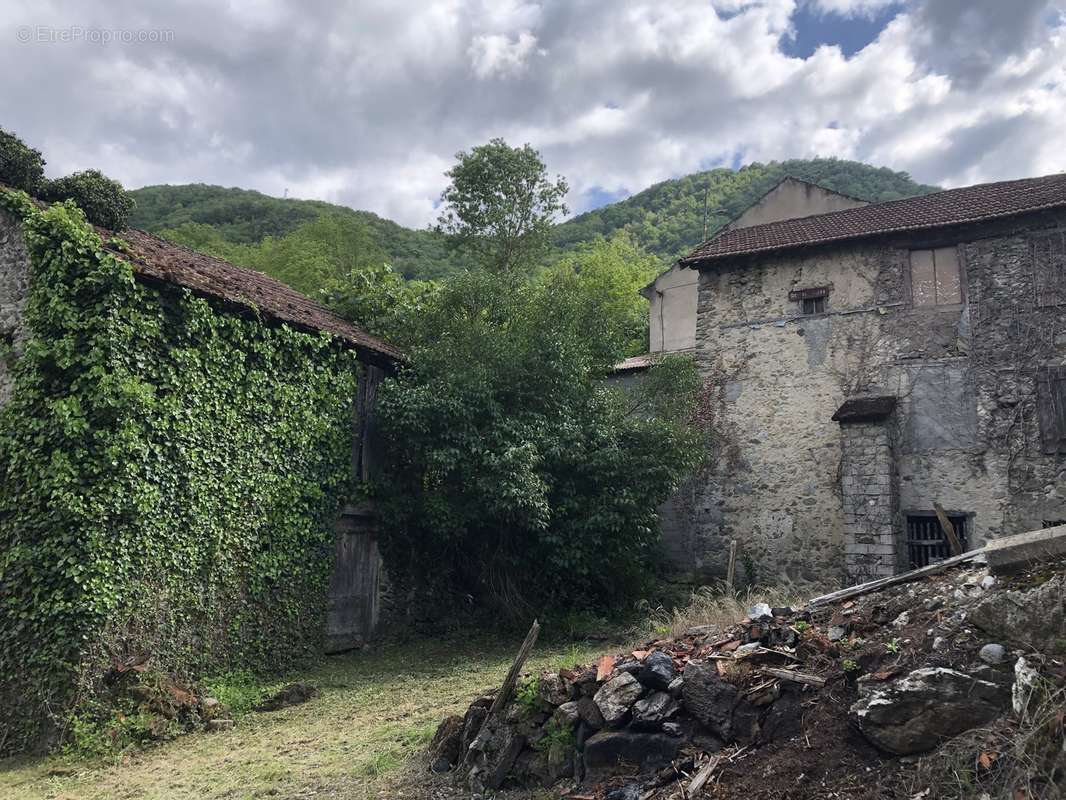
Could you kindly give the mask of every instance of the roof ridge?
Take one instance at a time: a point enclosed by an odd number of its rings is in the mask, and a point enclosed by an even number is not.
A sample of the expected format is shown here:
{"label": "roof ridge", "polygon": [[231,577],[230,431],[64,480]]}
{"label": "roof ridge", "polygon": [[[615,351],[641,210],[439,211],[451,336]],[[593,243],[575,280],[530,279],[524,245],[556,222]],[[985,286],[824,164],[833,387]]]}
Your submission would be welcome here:
{"label": "roof ridge", "polygon": [[[753,253],[790,249],[901,231],[942,227],[1029,213],[1066,205],[1066,173],[1053,173],[1048,175],[976,184],[792,219],[727,230],[704,242],[678,262],[689,267],[700,262]],[[1036,197],[1032,203],[1016,197],[1019,190],[1047,192],[1047,186],[1056,190],[1051,198]]]}

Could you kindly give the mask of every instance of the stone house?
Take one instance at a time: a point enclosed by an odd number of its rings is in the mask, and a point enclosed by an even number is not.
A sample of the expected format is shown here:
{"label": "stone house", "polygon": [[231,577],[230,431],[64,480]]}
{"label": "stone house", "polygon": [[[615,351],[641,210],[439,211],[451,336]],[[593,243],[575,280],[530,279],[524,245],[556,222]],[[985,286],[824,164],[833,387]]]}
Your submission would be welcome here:
{"label": "stone house", "polygon": [[[941,507],[965,545],[1066,521],[1066,175],[974,186],[872,205],[810,188],[811,206],[776,201],[772,192],[736,222],[681,260],[645,291],[652,301],[652,351],[690,352],[718,393],[716,419],[720,438],[714,465],[690,483],[662,509],[666,554],[680,573],[696,579],[722,574],[730,539],[759,581],[829,583],[868,579],[928,563],[950,554],[935,511]],[[636,374],[650,360],[644,356],[619,366]]]}

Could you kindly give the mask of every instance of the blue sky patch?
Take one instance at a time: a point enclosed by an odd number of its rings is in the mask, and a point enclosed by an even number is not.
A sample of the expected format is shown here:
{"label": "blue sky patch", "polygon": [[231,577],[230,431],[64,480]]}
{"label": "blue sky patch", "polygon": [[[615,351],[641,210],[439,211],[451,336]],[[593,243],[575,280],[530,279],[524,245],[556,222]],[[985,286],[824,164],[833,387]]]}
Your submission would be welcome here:
{"label": "blue sky patch", "polygon": [[786,55],[805,59],[812,55],[820,45],[837,45],[845,57],[849,58],[875,40],[881,32],[902,9],[902,3],[893,3],[869,15],[844,16],[839,14],[819,11],[811,3],[805,2],[799,5],[791,18],[794,35],[781,38],[781,50]]}

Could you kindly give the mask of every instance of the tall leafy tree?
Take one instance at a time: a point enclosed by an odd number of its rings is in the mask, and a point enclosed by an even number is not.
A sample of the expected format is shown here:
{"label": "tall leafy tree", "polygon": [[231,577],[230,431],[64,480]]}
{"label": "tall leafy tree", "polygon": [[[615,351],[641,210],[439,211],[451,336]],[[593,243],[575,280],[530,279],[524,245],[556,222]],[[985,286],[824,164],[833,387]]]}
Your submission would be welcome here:
{"label": "tall leafy tree", "polygon": [[458,153],[456,165],[446,173],[451,182],[441,195],[443,209],[435,229],[447,235],[454,246],[472,254],[483,267],[496,272],[516,272],[530,269],[551,248],[551,227],[557,217],[567,212],[564,198],[569,187],[561,176],[550,179],[539,153],[528,144],[513,149],[501,138],[494,138],[486,144]]}

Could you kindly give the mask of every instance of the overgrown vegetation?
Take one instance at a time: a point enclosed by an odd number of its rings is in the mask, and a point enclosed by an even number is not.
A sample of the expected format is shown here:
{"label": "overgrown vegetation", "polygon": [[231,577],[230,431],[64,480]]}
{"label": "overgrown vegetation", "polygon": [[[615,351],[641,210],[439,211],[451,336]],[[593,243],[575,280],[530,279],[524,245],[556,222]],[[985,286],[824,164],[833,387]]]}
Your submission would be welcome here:
{"label": "overgrown vegetation", "polygon": [[647,381],[630,394],[603,384],[607,369],[621,354],[625,325],[593,291],[585,291],[576,273],[561,270],[538,282],[511,281],[477,273],[455,279],[442,289],[438,302],[418,320],[418,344],[410,350],[410,363],[397,379],[381,385],[378,408],[388,461],[378,497],[387,527],[382,545],[391,575],[436,597],[472,596],[478,603],[515,616],[548,606],[570,607],[585,602],[616,609],[648,573],[658,535],[655,509],[703,457],[702,437],[689,420],[700,383],[692,362],[676,356],[654,369],[670,379]]}
{"label": "overgrown vegetation", "polygon": [[75,205],[59,202],[43,211],[22,194],[0,192],[2,209],[22,220],[34,276],[24,320],[31,334],[14,366],[15,390],[0,414],[0,553],[0,744],[16,750],[42,733],[64,726],[68,709],[87,707],[108,667],[132,657],[148,657],[153,667],[180,675],[222,669],[278,669],[317,649],[326,594],[334,517],[350,477],[351,401],[357,380],[355,355],[330,340],[213,309],[210,303],[176,288],[152,288],[134,280],[131,266],[108,253]]}
{"label": "overgrown vegetation", "polygon": [[102,227],[118,230],[125,228],[128,216],[134,205],[134,201],[118,182],[92,169],[49,181],[44,175],[45,162],[40,151],[28,146],[12,133],[0,129],[0,183],[47,201],[73,200],[82,209],[89,221]]}
{"label": "overgrown vegetation", "polygon": [[36,193],[44,181],[44,160],[41,152],[28,146],[13,133],[0,129],[0,182],[12,188],[24,191],[32,195]]}
{"label": "overgrown vegetation", "polygon": [[109,178],[97,170],[90,169],[45,182],[40,191],[41,198],[47,201],[73,200],[91,222],[102,227],[119,231],[127,227],[127,220],[134,203],[119,182]]}
{"label": "overgrown vegetation", "polygon": [[446,598],[468,595],[477,607],[511,619],[584,607],[617,611],[639,597],[649,576],[658,537],[656,509],[703,459],[707,445],[696,414],[701,383],[694,363],[683,357],[666,357],[629,391],[606,384],[609,369],[630,349],[641,347],[646,335],[646,312],[636,290],[654,276],[655,266],[624,236],[601,242],[535,275],[529,272],[565,188],[560,179],[552,183],[535,151],[495,140],[458,157],[442,218],[460,246],[477,255],[481,268],[452,278],[411,323],[409,361],[396,379],[386,381],[379,390],[378,411],[384,442],[385,470],[377,490],[384,527],[381,546],[392,577],[420,594],[428,609]]}

